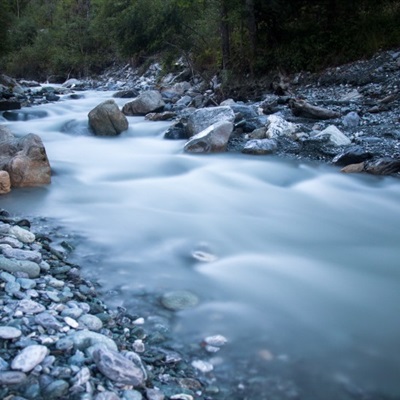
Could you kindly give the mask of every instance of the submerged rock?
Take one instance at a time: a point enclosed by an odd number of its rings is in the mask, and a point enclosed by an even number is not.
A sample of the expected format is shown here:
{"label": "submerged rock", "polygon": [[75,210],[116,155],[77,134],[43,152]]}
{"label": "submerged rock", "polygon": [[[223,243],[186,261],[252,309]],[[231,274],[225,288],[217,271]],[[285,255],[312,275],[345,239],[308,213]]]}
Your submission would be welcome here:
{"label": "submerged rock", "polygon": [[199,298],[194,294],[190,292],[186,291],[173,291],[164,294],[161,299],[161,302],[164,307],[170,310],[175,311],[183,310],[189,308],[195,307],[199,302]]}

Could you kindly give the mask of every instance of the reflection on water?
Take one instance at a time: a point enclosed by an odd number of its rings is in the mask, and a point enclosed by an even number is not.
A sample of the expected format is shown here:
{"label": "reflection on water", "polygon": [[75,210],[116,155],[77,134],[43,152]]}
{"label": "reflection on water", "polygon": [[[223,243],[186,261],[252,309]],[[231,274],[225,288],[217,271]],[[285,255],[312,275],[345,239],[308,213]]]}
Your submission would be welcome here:
{"label": "reflection on water", "polygon": [[[262,398],[263,385],[270,385],[274,372],[288,376],[305,398],[340,399],[334,385],[346,385],[400,397],[400,360],[398,353],[400,342],[400,274],[399,270],[400,208],[400,188],[396,179],[341,175],[333,168],[279,160],[272,157],[254,157],[237,154],[195,156],[182,154],[183,142],[162,140],[162,134],[169,123],[153,123],[137,117],[129,117],[130,129],[116,138],[96,138],[87,130],[87,113],[110,95],[106,93],[87,93],[84,99],[36,107],[49,113],[45,118],[7,123],[16,134],[37,133],[43,138],[54,172],[52,185],[45,188],[16,190],[0,199],[0,206],[16,212],[54,217],[73,230],[90,236],[107,256],[97,266],[99,279],[111,288],[120,285],[128,289],[143,285],[157,292],[174,288],[192,290],[201,297],[199,308],[181,313],[175,332],[187,343],[218,332],[228,337],[229,343],[221,354],[224,364],[247,370],[246,361],[262,365],[256,371],[265,371],[265,377],[253,385],[254,398]],[[189,253],[204,244],[218,259],[208,264],[195,263]]]}

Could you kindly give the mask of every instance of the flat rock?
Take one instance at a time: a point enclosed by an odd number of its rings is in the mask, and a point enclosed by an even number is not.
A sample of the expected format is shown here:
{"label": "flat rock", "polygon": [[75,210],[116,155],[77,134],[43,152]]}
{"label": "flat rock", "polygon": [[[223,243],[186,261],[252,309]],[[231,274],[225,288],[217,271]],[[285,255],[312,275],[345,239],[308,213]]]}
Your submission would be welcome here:
{"label": "flat rock", "polygon": [[94,351],[93,357],[97,367],[101,373],[114,382],[136,386],[134,387],[141,386],[144,382],[145,378],[142,370],[136,366],[133,362],[124,357],[116,351],[109,350],[105,348],[101,348]]}
{"label": "flat rock", "polygon": [[16,370],[20,370],[23,372],[28,372],[34,369],[37,365],[41,363],[48,354],[49,352],[48,348],[44,346],[40,345],[32,345],[23,349],[13,360],[11,364],[12,369]]}

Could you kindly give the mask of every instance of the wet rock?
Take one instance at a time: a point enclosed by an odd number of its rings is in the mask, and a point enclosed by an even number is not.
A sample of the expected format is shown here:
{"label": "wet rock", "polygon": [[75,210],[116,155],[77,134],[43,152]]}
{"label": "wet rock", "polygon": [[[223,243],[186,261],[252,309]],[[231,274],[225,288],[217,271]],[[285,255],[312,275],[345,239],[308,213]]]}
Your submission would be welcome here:
{"label": "wet rock", "polygon": [[232,109],[227,106],[222,107],[214,107],[198,109],[189,116],[187,126],[189,136],[195,135],[203,131],[207,128],[214,124],[224,121],[228,122],[233,123],[235,119],[235,115]]}
{"label": "wet rock", "polygon": [[146,398],[149,400],[163,400],[165,399],[165,395],[160,390],[156,389],[147,389],[146,392]]}
{"label": "wet rock", "polygon": [[16,249],[10,248],[5,248],[7,249],[3,249],[3,255],[8,258],[13,258],[22,261],[30,261],[34,262],[38,264],[42,261],[42,257],[40,253],[35,251],[27,250]]}
{"label": "wet rock", "polygon": [[40,345],[32,345],[23,349],[13,360],[11,364],[12,369],[16,370],[20,370],[23,372],[28,372],[35,368],[39,364],[42,362],[49,352],[48,348],[44,346]]}
{"label": "wet rock", "polygon": [[54,399],[54,400],[62,398],[68,393],[69,389],[69,385],[67,381],[60,379],[52,382],[46,386],[45,387],[42,392],[44,397],[44,398],[52,400]]}
{"label": "wet rock", "polygon": [[205,343],[212,346],[220,347],[226,344],[227,342],[227,338],[222,335],[215,335],[213,336],[209,336],[204,339],[204,343]]}
{"label": "wet rock", "polygon": [[255,139],[247,141],[242,151],[242,153],[248,154],[259,155],[271,154],[275,152],[277,152],[276,151],[278,147],[276,140],[272,139]]}
{"label": "wet rock", "polygon": [[137,98],[130,102],[124,105],[122,111],[125,115],[129,116],[140,115],[145,115],[151,112],[154,112],[162,109],[165,105],[160,92],[155,90],[150,90],[142,93]]}
{"label": "wet rock", "polygon": [[341,169],[341,172],[346,173],[357,173],[364,172],[365,170],[365,162],[361,162],[361,163],[347,165],[347,166]]}
{"label": "wet rock", "polygon": [[32,243],[34,242],[36,238],[34,234],[26,229],[20,227],[16,225],[10,228],[9,233],[10,234],[14,236],[20,241],[27,244]]}
{"label": "wet rock", "polygon": [[23,383],[27,378],[26,374],[24,372],[10,371],[0,371],[0,385],[15,385]]}
{"label": "wet rock", "polygon": [[106,100],[90,111],[88,115],[90,128],[92,129],[95,135],[100,136],[115,136],[128,129],[129,124],[127,119],[125,115],[121,112],[118,106],[114,100]]}
{"label": "wet rock", "polygon": [[18,329],[10,326],[1,326],[0,329],[0,339],[5,339],[9,340],[11,339],[15,339],[19,338],[22,334],[21,330]]}
{"label": "wet rock", "polygon": [[177,114],[174,112],[169,111],[165,111],[161,113],[152,113],[146,114],[145,119],[151,121],[162,121],[171,120],[175,118]]}
{"label": "wet rock", "polygon": [[339,166],[344,166],[352,164],[357,164],[370,159],[374,156],[370,152],[366,151],[360,146],[353,146],[338,154],[332,161],[332,163]]}
{"label": "wet rock", "polygon": [[39,265],[30,261],[21,261],[10,259],[0,255],[0,270],[8,271],[12,273],[23,272],[27,274],[29,278],[37,278],[40,273],[40,269]]}
{"label": "wet rock", "polygon": [[175,311],[183,310],[189,308],[195,307],[199,302],[198,297],[194,294],[190,292],[186,291],[173,291],[164,294],[161,298],[161,302],[164,307],[170,310]]}
{"label": "wet rock", "polygon": [[400,172],[400,159],[382,158],[365,164],[365,171],[372,174],[377,175],[388,175],[395,174]]}
{"label": "wet rock", "polygon": [[102,321],[97,317],[93,315],[89,314],[86,314],[81,316],[78,320],[79,324],[88,329],[92,331],[98,331],[102,329],[103,325]]}
{"label": "wet rock", "polygon": [[24,299],[18,302],[17,310],[25,314],[37,314],[43,312],[46,308],[41,304],[35,301],[28,299]]}
{"label": "wet rock", "polygon": [[12,187],[24,187],[44,185],[51,183],[51,167],[41,138],[37,135],[31,133],[19,139],[6,143],[1,143],[0,147],[7,147],[8,151],[4,154],[0,163],[4,165],[4,168],[9,174]]}
{"label": "wet rock", "polygon": [[279,115],[269,115],[267,119],[267,129],[266,136],[270,139],[278,138],[284,136],[291,136],[299,129],[297,125],[287,121]]}
{"label": "wet rock", "polygon": [[133,362],[124,357],[120,354],[114,351],[103,348],[95,351],[93,357],[97,367],[101,373],[114,382],[136,386],[141,386],[144,382],[144,375],[141,369],[136,366]]}
{"label": "wet rock", "polygon": [[181,140],[188,139],[189,135],[184,125],[180,122],[171,127],[165,132],[164,137],[165,139],[174,140]]}
{"label": "wet rock", "polygon": [[339,130],[336,126],[332,125],[329,125],[328,127],[316,135],[315,138],[321,138],[326,136],[331,144],[335,146],[346,146],[350,144],[351,140]]}
{"label": "wet rock", "polygon": [[4,171],[0,171],[0,194],[5,194],[10,192],[11,190],[11,181],[8,172]]}
{"label": "wet rock", "polygon": [[72,341],[73,344],[76,349],[83,350],[91,346],[98,344],[104,345],[107,348],[114,351],[117,351],[117,346],[114,341],[106,336],[99,333],[93,332],[86,330],[82,330],[84,331],[79,331],[71,334],[68,338]]}
{"label": "wet rock", "polygon": [[122,90],[115,93],[114,93],[113,97],[116,98],[134,98],[138,96],[139,96],[139,92],[137,90],[133,89],[129,89],[125,90]]}
{"label": "wet rock", "polygon": [[194,360],[191,364],[193,367],[204,373],[206,373],[211,372],[214,368],[212,364],[206,361],[200,360]]}
{"label": "wet rock", "polygon": [[21,104],[19,101],[10,99],[0,99],[0,111],[10,110],[14,110],[21,109]]}
{"label": "wet rock", "polygon": [[210,126],[203,131],[195,135],[186,143],[184,147],[184,151],[192,153],[203,153],[222,152],[226,151],[228,142],[231,135],[233,131],[233,123],[226,121],[221,121]]}

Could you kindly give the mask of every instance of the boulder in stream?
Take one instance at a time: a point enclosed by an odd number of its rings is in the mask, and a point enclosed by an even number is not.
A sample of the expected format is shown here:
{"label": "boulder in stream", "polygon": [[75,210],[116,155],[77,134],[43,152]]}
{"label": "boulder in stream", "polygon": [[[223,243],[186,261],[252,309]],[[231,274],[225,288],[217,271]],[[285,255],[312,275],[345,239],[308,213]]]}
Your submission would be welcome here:
{"label": "boulder in stream", "polygon": [[89,121],[89,125],[93,131],[95,135],[100,136],[115,136],[128,129],[129,124],[127,119],[125,115],[121,112],[118,106],[114,100],[106,100],[90,111],[88,115]]}
{"label": "boulder in stream", "polygon": [[165,105],[160,92],[156,90],[149,90],[144,92],[134,100],[125,104],[123,107],[122,111],[125,115],[130,116],[141,115],[145,115],[151,112],[162,110]]}

